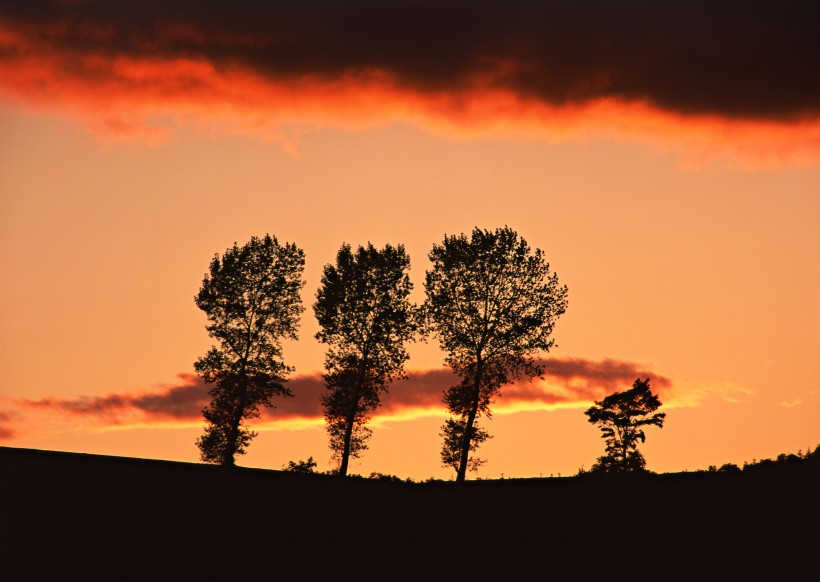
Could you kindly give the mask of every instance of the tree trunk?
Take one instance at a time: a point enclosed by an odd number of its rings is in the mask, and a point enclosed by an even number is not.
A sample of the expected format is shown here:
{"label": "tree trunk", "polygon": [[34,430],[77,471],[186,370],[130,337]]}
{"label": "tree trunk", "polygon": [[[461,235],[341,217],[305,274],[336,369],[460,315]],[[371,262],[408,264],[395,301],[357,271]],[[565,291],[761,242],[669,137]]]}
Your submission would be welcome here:
{"label": "tree trunk", "polygon": [[240,396],[238,405],[231,420],[230,432],[227,439],[226,448],[222,462],[223,467],[230,468],[235,466],[235,458],[237,447],[237,442],[239,435],[239,428],[247,403],[247,363],[250,356],[252,337],[253,312],[249,321],[244,355],[240,361],[239,384],[238,388],[240,392]]}
{"label": "tree trunk", "polygon": [[347,422],[345,430],[344,442],[341,461],[339,471],[339,476],[345,477],[347,475],[351,445],[352,433],[355,420],[355,414],[346,418]]}
{"label": "tree trunk", "polygon": [[627,437],[628,435],[628,429],[624,427],[623,431],[619,430],[621,438],[622,449],[621,458],[621,472],[628,472],[628,467],[627,458],[629,441]]}
{"label": "tree trunk", "polygon": [[237,442],[239,435],[239,427],[245,411],[247,396],[247,389],[246,385],[247,381],[243,368],[240,386],[240,397],[238,405],[231,420],[231,425],[222,462],[222,467],[230,468],[235,466],[235,458],[237,447]]}
{"label": "tree trunk", "polygon": [[239,426],[241,422],[242,414],[242,406],[239,406],[231,421],[230,431],[227,439],[226,446],[221,464],[223,467],[230,468],[235,466],[235,457],[237,446],[237,442],[239,435]]}
{"label": "tree trunk", "polygon": [[474,388],[473,401],[469,412],[462,443],[461,454],[457,475],[456,482],[461,483],[465,481],[467,468],[468,464],[474,424],[477,413],[479,401],[481,377],[483,372],[481,359],[480,356],[477,360],[475,381]]}
{"label": "tree trunk", "polygon": [[363,350],[362,360],[360,364],[354,401],[347,417],[347,425],[345,431],[344,442],[339,471],[339,476],[346,476],[348,470],[352,436],[356,415],[359,411],[359,402],[361,398],[362,390],[368,358],[368,350]]}
{"label": "tree trunk", "polygon": [[477,398],[468,415],[467,423],[465,429],[461,452],[461,456],[456,481],[458,483],[465,482],[467,467],[469,459],[470,447],[472,439],[472,431],[477,411],[477,405],[478,403]]}

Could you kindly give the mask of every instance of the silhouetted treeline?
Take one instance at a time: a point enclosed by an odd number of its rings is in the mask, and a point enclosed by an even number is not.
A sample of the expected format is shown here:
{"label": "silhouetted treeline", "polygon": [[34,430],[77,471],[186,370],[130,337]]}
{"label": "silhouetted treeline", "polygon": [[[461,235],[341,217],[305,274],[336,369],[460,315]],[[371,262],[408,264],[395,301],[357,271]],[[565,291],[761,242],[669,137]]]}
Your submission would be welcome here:
{"label": "silhouetted treeline", "polygon": [[[315,337],[325,345],[325,393],[321,396],[330,448],[339,468],[328,472],[346,477],[350,460],[367,451],[371,430],[367,425],[393,381],[406,378],[407,344],[418,339],[436,338],[444,353],[444,361],[460,380],[443,392],[442,401],[450,414],[441,429],[442,445],[440,456],[442,465],[453,469],[459,482],[486,462],[475,454],[480,445],[492,436],[478,420],[491,418],[493,404],[504,386],[516,380],[543,377],[545,373],[538,360],[554,346],[553,331],[557,321],[567,310],[567,285],[561,285],[541,249],[533,248],[514,230],[506,226],[492,230],[474,228],[470,234],[445,235],[441,244],[433,244],[424,281],[425,298],[421,306],[410,302],[410,258],[402,244],[378,249],[369,243],[354,249],[344,242],[333,264],[325,265],[313,308],[320,330]],[[208,317],[207,332],[217,342],[193,367],[210,387],[211,401],[204,410],[205,432],[197,441],[202,461],[231,467],[256,435],[250,425],[264,407],[275,407],[277,398],[294,396],[286,381],[293,369],[284,362],[282,340],[298,340],[298,327],[304,309],[300,292],[304,285],[305,252],[294,243],[280,244],[276,237],[268,235],[231,248],[213,258],[194,302]],[[599,428],[606,443],[605,454],[596,460],[592,473],[645,473],[647,463],[637,446],[646,439],[643,426],[663,427],[666,413],[656,412],[662,403],[649,387],[649,379],[637,379],[630,389],[608,395],[586,411],[589,421]],[[761,470],[772,463],[815,462],[816,451],[802,455],[789,455],[745,465],[743,470]],[[291,462],[286,468],[290,472],[315,473],[316,462],[311,456],[307,461]],[[709,470],[724,472],[742,469],[727,463]],[[373,473],[381,479],[394,477]]]}
{"label": "silhouetted treeline", "polygon": [[808,448],[804,454],[801,450],[796,453],[782,453],[773,459],[754,459],[750,462],[744,462],[741,467],[733,463],[726,463],[718,467],[714,465],[708,467],[707,472],[733,473],[748,472],[750,473],[772,471],[786,469],[796,467],[804,468],[809,467],[820,469],[820,444],[813,449]]}
{"label": "silhouetted treeline", "polygon": [[[726,463],[718,467],[713,465],[705,469],[682,472],[696,474],[750,474],[775,473],[794,469],[800,471],[809,471],[820,475],[820,444],[813,449],[809,448],[804,454],[802,450],[795,453],[782,453],[773,459],[755,459],[751,462],[744,462],[741,467],[733,463]],[[554,479],[571,480],[575,477],[583,477],[615,475],[621,475],[625,473],[637,473],[656,475],[654,472],[644,469],[636,471],[621,471],[589,470],[579,469],[576,475],[542,477],[502,478],[498,480],[550,480]],[[382,481],[410,483],[444,483],[448,481],[432,477],[416,481],[410,478],[402,478],[395,475],[372,471],[369,475],[349,474],[350,479],[374,479]],[[291,461],[284,466],[283,470],[296,473],[323,475],[336,475],[339,471],[333,470],[322,472],[315,470],[316,464],[311,456],[308,460]],[[497,479],[477,477],[478,481],[493,481]]]}

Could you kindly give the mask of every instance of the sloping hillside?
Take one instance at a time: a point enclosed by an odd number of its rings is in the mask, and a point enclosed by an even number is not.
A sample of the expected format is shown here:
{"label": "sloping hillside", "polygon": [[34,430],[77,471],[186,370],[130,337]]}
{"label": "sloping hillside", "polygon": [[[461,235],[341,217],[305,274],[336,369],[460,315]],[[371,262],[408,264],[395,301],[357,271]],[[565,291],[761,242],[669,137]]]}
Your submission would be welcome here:
{"label": "sloping hillside", "polygon": [[738,579],[738,575],[760,579],[812,579],[816,573],[820,479],[815,463],[744,473],[685,473],[615,479],[567,478],[468,482],[464,487],[449,483],[396,483],[248,469],[225,470],[213,466],[0,447],[3,568],[15,580],[321,579],[587,579],[606,576],[615,579]]}

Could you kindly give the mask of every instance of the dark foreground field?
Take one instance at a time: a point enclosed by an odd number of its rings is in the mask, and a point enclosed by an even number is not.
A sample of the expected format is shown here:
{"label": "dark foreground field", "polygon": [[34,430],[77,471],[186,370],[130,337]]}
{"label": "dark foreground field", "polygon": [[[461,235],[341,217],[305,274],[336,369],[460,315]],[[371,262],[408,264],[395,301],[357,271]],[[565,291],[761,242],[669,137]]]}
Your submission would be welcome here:
{"label": "dark foreground field", "polygon": [[820,480],[815,464],[756,472],[668,474],[627,479],[590,479],[568,478],[471,482],[459,487],[452,483],[407,484],[245,469],[230,471],[211,466],[0,447],[0,537],[0,580],[137,580],[450,579],[594,579],[695,580],[704,579],[819,580],[820,546],[818,499]]}

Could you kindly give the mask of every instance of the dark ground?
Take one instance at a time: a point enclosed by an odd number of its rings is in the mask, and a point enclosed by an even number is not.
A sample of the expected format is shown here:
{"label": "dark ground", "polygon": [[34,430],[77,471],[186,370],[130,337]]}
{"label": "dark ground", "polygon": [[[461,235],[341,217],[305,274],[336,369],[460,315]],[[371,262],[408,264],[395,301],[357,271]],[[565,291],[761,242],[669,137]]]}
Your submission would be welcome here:
{"label": "dark ground", "polygon": [[815,462],[752,472],[666,474],[627,478],[562,478],[540,479],[410,484],[247,469],[226,470],[213,466],[0,447],[0,580],[295,580],[495,579],[614,580],[820,580],[820,473]]}

